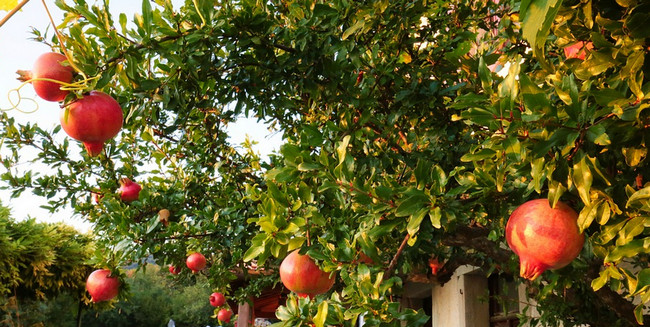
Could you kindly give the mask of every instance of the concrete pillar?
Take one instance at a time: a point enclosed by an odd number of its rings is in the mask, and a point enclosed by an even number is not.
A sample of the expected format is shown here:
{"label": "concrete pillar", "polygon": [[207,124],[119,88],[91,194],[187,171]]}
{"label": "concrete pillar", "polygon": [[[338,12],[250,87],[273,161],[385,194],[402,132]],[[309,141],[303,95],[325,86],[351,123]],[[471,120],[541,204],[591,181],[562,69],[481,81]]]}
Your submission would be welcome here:
{"label": "concrete pillar", "polygon": [[448,282],[444,286],[434,285],[432,292],[432,323],[433,327],[489,327],[489,305],[487,301],[488,287],[487,278],[479,274],[472,274],[475,268],[469,267],[460,267]]}
{"label": "concrete pillar", "polygon": [[254,321],[254,317],[252,315],[252,309],[249,303],[245,302],[246,303],[240,303],[238,306],[238,311],[237,326],[240,327],[246,327],[253,326]]}

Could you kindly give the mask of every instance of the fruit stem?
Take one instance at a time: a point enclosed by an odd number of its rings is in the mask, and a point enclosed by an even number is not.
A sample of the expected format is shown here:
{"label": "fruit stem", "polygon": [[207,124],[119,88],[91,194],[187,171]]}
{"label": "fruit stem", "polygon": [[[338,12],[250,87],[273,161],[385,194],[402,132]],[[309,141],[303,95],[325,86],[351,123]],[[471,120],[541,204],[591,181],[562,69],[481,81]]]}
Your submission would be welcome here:
{"label": "fruit stem", "polygon": [[80,74],[82,75],[84,84],[89,80],[83,71],[76,66],[71,57],[64,44],[62,35],[60,33],[54,21],[47,5],[46,4],[45,0],[42,0],[43,5],[49,18],[58,40],[59,40],[60,47],[63,53],[66,57],[71,67]]}

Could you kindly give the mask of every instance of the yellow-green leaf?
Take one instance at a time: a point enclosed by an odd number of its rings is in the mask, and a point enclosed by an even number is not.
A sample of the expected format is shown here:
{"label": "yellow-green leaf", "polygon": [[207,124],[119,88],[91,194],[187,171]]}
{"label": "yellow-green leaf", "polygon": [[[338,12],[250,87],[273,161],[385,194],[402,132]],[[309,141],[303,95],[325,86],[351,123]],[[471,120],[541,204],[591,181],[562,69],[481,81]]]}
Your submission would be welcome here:
{"label": "yellow-green leaf", "polygon": [[0,10],[6,11],[10,11],[16,7],[18,3],[18,1],[16,0],[0,0]]}

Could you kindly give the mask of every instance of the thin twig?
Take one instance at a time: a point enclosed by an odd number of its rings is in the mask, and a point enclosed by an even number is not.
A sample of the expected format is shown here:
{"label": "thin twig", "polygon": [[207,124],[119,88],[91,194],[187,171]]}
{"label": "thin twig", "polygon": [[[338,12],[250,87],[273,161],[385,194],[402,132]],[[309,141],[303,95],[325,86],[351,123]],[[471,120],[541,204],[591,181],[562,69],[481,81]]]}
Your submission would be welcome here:
{"label": "thin twig", "polygon": [[398,260],[405,248],[410,238],[410,234],[407,233],[401,244],[386,270],[385,277],[383,278],[388,279],[391,275],[395,268],[396,268]]}
{"label": "thin twig", "polygon": [[0,22],[0,27],[1,27],[17,12],[22,9],[22,7],[30,0],[24,0],[20,3],[5,16]]}

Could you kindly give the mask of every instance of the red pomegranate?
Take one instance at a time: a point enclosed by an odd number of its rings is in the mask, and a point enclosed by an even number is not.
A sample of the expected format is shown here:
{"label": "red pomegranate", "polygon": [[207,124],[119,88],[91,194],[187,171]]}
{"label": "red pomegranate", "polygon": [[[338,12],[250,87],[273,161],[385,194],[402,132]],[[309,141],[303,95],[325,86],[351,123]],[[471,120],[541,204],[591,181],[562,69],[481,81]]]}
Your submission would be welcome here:
{"label": "red pomegranate", "polygon": [[564,52],[567,59],[578,58],[576,59],[584,60],[588,52],[593,49],[593,42],[588,42],[580,41],[563,48]]}
{"label": "red pomegranate", "polygon": [[19,80],[26,81],[33,79],[31,83],[37,95],[47,101],[51,101],[55,102],[64,100],[69,91],[59,89],[62,85],[53,81],[39,80],[37,79],[49,79],[59,81],[63,83],[69,83],[73,80],[74,69],[70,66],[61,63],[68,59],[61,53],[48,52],[43,54],[37,58],[31,71],[18,71],[17,73],[20,75]]}
{"label": "red pomegranate", "polygon": [[222,293],[218,292],[215,292],[210,295],[209,300],[210,304],[214,307],[219,307],[224,305],[226,301],[224,296]]}
{"label": "red pomegranate", "polygon": [[181,271],[181,267],[176,267],[172,265],[170,265],[169,268],[168,267],[170,273],[174,275],[178,275]]}
{"label": "red pomegranate", "polygon": [[303,297],[310,297],[327,292],[334,284],[335,278],[328,273],[321,270],[315,263],[312,258],[307,255],[301,255],[297,249],[288,255],[281,263],[279,272],[281,280],[285,287]]}
{"label": "red pomegranate", "polygon": [[123,178],[119,180],[120,186],[118,192],[120,195],[120,199],[125,202],[131,202],[139,199],[139,194],[142,188],[138,183],[132,181],[128,178]]}
{"label": "red pomegranate", "polygon": [[110,96],[100,91],[92,91],[87,95],[69,104],[66,110],[61,110],[60,117],[61,125],[65,132],[72,138],[82,142],[90,156],[96,156],[100,154],[103,149],[104,142],[116,136],[122,127],[123,115],[122,110],[118,102]]}
{"label": "red pomegranate", "polygon": [[196,252],[187,257],[186,262],[187,267],[194,273],[195,273],[204,269],[206,265],[206,258],[200,253]]}
{"label": "red pomegranate", "polygon": [[436,276],[440,270],[441,270],[444,265],[444,263],[439,262],[438,258],[436,257],[428,259],[428,262],[432,272],[432,275]]}
{"label": "red pomegranate", "polygon": [[226,322],[226,323],[230,322],[233,312],[229,309],[223,308],[225,309],[220,309],[217,316],[218,320],[222,322]]}
{"label": "red pomegranate", "polygon": [[89,275],[86,284],[86,288],[90,295],[93,302],[98,302],[111,300],[118,295],[121,283],[117,277],[111,277],[111,271],[107,269],[99,269],[101,270],[96,270]]}
{"label": "red pomegranate", "polygon": [[559,201],[554,208],[551,208],[547,199],[538,199],[526,202],[514,210],[509,219],[506,226],[506,239],[509,246],[520,258],[520,276],[533,281],[543,272],[548,269],[558,269],[567,265],[576,258],[581,251],[584,241],[584,235],[580,233],[577,224],[578,215],[571,207]]}

